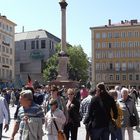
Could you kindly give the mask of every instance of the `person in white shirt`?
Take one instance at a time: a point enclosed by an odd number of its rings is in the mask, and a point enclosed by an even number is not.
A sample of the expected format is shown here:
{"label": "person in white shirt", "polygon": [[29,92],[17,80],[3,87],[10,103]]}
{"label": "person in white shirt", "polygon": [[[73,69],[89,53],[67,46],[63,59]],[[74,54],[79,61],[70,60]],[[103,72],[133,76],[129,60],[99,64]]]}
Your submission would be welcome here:
{"label": "person in white shirt", "polygon": [[[45,117],[45,123],[46,129],[48,140],[58,140],[58,131],[56,127],[57,124],[58,129],[60,130],[64,129],[62,128],[65,122],[66,122],[66,118],[63,112],[64,111],[61,111],[58,107],[58,105],[57,100],[53,99],[51,99],[49,103],[49,104],[51,108],[47,113]],[[55,124],[56,122],[56,125]]]}
{"label": "person in white shirt", "polygon": [[0,140],[2,139],[2,135],[3,123],[4,121],[4,126],[5,132],[9,129],[10,115],[8,105],[5,99],[6,98],[4,98],[0,96]]}

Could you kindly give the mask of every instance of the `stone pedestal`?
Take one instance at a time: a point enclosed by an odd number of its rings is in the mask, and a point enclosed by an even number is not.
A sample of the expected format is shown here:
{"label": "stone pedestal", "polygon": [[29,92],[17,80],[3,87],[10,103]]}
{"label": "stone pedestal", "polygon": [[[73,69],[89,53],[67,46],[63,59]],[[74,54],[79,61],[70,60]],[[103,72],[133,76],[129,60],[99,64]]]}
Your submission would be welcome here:
{"label": "stone pedestal", "polygon": [[66,88],[74,88],[79,87],[79,82],[78,81],[64,80],[55,80],[53,81],[52,81],[48,84],[52,85],[56,85],[61,87],[64,86]]}
{"label": "stone pedestal", "polygon": [[59,60],[58,69],[58,73],[57,80],[67,80],[68,79],[67,66],[69,60],[68,56],[59,56]]}

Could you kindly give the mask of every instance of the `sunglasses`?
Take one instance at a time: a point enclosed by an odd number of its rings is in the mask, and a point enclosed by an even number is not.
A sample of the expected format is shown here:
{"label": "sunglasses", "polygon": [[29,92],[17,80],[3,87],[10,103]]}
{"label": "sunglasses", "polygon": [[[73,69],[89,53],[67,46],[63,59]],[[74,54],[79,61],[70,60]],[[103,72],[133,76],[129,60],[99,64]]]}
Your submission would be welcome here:
{"label": "sunglasses", "polygon": [[73,94],[67,94],[70,95],[75,95]]}

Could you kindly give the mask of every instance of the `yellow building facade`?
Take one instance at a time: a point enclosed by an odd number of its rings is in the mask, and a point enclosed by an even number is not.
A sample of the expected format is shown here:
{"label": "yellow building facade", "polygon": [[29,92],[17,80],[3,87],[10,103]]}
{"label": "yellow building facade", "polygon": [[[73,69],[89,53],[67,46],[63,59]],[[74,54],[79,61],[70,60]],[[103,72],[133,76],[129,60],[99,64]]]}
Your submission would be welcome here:
{"label": "yellow building facade", "polygon": [[15,45],[14,40],[15,32],[15,28],[16,24],[8,19],[6,18],[8,17],[0,15],[0,87],[1,85],[1,84],[7,82],[14,81],[15,75]]}
{"label": "yellow building facade", "polygon": [[116,24],[112,24],[110,19],[108,25],[97,27],[91,27],[92,49],[92,80],[94,85],[95,85],[99,82],[103,82],[110,88],[115,87],[113,86],[118,85],[128,87],[132,87],[140,88],[140,24],[137,20],[125,21],[121,21],[121,23]]}

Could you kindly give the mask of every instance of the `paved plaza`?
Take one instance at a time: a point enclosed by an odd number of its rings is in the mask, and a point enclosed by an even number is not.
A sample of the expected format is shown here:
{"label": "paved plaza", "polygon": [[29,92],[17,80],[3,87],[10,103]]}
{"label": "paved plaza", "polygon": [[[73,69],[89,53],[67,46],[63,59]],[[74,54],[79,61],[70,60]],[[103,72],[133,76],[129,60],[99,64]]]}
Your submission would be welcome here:
{"label": "paved plaza", "polygon": [[[2,140],[9,140],[12,132],[14,122],[13,117],[13,113],[14,115],[15,109],[17,107],[12,107],[10,106],[11,120],[10,127],[8,131],[8,132],[5,133],[3,130],[3,136]],[[78,131],[78,140],[85,140],[85,131],[84,126],[82,123],[81,126]],[[134,131],[134,140],[140,140],[140,133],[138,133],[135,129]],[[139,113],[139,117],[140,115],[140,101],[139,99],[139,104],[137,105],[137,109]],[[18,137],[19,139],[19,135],[18,133],[15,137],[15,140],[19,140]],[[47,140],[46,135],[44,135],[43,140]],[[127,136],[127,132],[126,135],[126,140],[128,140]]]}

